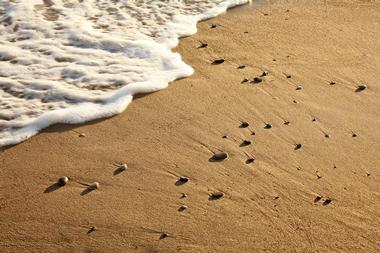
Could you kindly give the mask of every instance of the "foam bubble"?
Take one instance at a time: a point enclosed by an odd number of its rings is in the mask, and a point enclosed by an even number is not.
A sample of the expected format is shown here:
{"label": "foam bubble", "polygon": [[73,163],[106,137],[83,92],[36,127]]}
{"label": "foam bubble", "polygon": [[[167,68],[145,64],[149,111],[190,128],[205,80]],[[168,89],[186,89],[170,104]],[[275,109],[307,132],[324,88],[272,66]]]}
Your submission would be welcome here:
{"label": "foam bubble", "polygon": [[249,0],[193,0],[187,1],[169,0],[163,1],[129,0],[14,0],[12,1],[0,1],[0,146],[18,143],[34,135],[47,126],[57,123],[80,123],[98,118],[111,116],[122,112],[132,100],[135,94],[151,92],[166,88],[169,82],[193,74],[192,68],[183,62],[180,55],[170,50],[178,44],[178,37],[190,35],[196,32],[196,23],[200,20],[216,16],[230,7],[248,2]]}

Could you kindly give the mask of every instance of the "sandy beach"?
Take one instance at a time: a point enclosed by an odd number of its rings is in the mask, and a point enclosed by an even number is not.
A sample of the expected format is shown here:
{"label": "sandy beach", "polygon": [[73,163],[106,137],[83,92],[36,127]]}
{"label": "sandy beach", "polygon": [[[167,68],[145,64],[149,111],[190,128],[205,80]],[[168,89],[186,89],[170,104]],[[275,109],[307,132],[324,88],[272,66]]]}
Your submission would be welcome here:
{"label": "sandy beach", "polygon": [[[171,83],[169,88],[155,93],[142,95],[135,99],[121,115],[80,125],[56,125],[18,145],[2,148],[0,155],[0,252],[380,252],[380,246],[380,22],[380,1],[358,0],[311,1],[303,0],[276,0],[232,9],[223,15],[198,23],[198,34],[182,39],[176,50],[196,72],[191,76]],[[63,188],[55,183],[63,175],[70,180]],[[88,190],[87,186],[95,181],[99,183],[99,189]],[[226,152],[227,158],[214,161],[212,157]],[[127,164],[127,169],[119,169],[120,164]]]}

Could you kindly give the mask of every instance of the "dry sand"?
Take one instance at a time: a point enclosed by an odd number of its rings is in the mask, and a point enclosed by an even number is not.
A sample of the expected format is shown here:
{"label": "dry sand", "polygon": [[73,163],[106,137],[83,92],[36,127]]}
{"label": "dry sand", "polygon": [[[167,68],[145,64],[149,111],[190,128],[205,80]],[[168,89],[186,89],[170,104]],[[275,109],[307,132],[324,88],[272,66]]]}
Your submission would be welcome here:
{"label": "dry sand", "polygon": [[[19,145],[4,149],[0,154],[0,252],[379,252],[380,248],[380,43],[380,1],[359,0],[331,1],[279,0],[254,8],[236,8],[214,19],[199,23],[199,33],[182,40],[177,50],[195,70],[194,76],[174,82],[168,89],[136,99],[124,113],[112,118],[80,126],[55,126]],[[213,152],[228,151],[229,158],[222,162],[208,162]],[[260,84],[240,81],[258,76],[264,71],[269,72]],[[53,185],[60,176],[67,176],[71,179],[66,186],[58,188]],[[101,183],[99,189],[87,192],[85,185],[94,181]],[[114,174],[117,167],[114,163],[128,163],[127,169]],[[224,196],[216,200],[208,199],[214,191],[224,192]],[[217,57],[224,57],[225,63],[218,65],[210,64]],[[190,180],[182,185],[176,182],[180,176],[187,176]],[[357,84],[367,84],[367,90],[355,92]],[[199,40],[206,41],[209,47],[198,49]],[[253,144],[240,147],[243,140],[251,140]],[[242,121],[250,123],[248,128],[239,128]],[[247,158],[255,158],[254,162],[246,164]],[[301,149],[295,150],[295,144],[302,144]],[[239,64],[246,64],[244,69],[237,69]],[[266,123],[272,124],[272,128],[264,129]]]}

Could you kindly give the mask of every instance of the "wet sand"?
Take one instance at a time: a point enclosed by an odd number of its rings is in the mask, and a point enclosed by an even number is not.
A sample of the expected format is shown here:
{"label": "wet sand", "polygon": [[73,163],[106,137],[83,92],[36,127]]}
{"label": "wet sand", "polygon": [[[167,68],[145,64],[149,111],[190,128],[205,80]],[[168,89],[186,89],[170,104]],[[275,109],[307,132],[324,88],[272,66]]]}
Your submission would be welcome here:
{"label": "wet sand", "polygon": [[[322,1],[291,1],[279,0],[254,8],[236,8],[216,18],[199,23],[199,31],[196,35],[182,39],[177,50],[195,70],[194,76],[173,82],[168,89],[152,94],[140,96],[121,115],[79,126],[65,125],[54,126],[21,144],[3,149],[0,155],[0,252],[342,252],[377,252],[380,248],[380,127],[380,33],[380,3],[376,1]],[[61,187],[56,181],[62,176],[70,177],[68,183]],[[87,188],[93,182],[99,182],[99,189]],[[217,64],[212,64],[215,59],[225,59]],[[127,168],[120,169],[121,164],[127,164]]]}

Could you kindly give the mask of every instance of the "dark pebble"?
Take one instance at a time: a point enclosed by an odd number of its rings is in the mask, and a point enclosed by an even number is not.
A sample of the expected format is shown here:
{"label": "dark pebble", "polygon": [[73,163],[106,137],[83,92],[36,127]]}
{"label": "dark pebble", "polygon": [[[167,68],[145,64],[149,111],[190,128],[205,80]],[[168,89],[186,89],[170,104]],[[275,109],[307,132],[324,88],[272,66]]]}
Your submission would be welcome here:
{"label": "dark pebble", "polygon": [[356,89],[356,92],[360,92],[365,90],[367,87],[366,85],[358,85]]}
{"label": "dark pebble", "polygon": [[246,164],[250,164],[255,162],[255,158],[249,158],[246,160]]}
{"label": "dark pebble", "polygon": [[294,148],[296,150],[300,149],[301,147],[302,149],[302,144],[296,144]]}
{"label": "dark pebble", "polygon": [[241,144],[240,146],[242,147],[245,146],[251,145],[252,142],[249,140],[244,140]]}
{"label": "dark pebble", "polygon": [[246,66],[242,64],[237,67],[239,69],[244,69]]}
{"label": "dark pebble", "polygon": [[214,154],[210,159],[209,161],[214,162],[218,162],[223,161],[228,158],[228,154],[225,152],[221,152]]}
{"label": "dark pebble", "polygon": [[272,127],[272,125],[268,123],[266,123],[264,127],[264,129],[271,129]]}
{"label": "dark pebble", "polygon": [[189,180],[189,178],[183,176],[179,178],[178,181],[182,183],[187,183]]}
{"label": "dark pebble", "polygon": [[262,82],[263,80],[263,79],[259,77],[256,77],[250,82],[253,83],[257,84]]}
{"label": "dark pebble", "polygon": [[218,59],[216,59],[211,63],[214,65],[218,65],[223,63],[226,61],[222,58]]}
{"label": "dark pebble", "polygon": [[240,126],[240,128],[246,128],[250,125],[248,124],[250,123],[243,121]]}
{"label": "dark pebble", "polygon": [[211,194],[210,198],[213,199],[219,199],[223,197],[224,195],[224,193],[222,192],[215,192]]}
{"label": "dark pebble", "polygon": [[327,198],[323,203],[323,205],[328,205],[333,201],[329,198]]}

